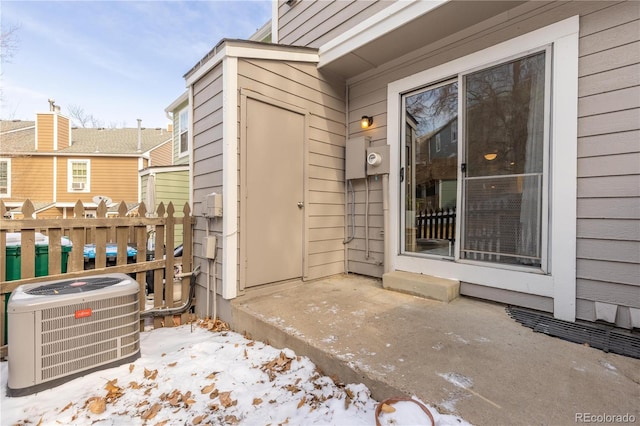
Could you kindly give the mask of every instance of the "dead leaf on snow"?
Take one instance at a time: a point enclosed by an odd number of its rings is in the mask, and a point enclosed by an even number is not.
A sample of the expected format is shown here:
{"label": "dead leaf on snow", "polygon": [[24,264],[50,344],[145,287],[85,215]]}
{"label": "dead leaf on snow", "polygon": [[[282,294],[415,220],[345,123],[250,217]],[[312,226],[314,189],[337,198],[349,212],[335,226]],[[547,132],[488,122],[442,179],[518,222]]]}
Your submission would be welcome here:
{"label": "dead leaf on snow", "polygon": [[247,347],[251,347],[255,345],[255,341],[252,341],[246,344]]}
{"label": "dead leaf on snow", "polygon": [[60,410],[60,412],[63,412],[70,408],[73,404],[71,401],[70,403],[68,403],[65,407]]}
{"label": "dead leaf on snow", "polygon": [[177,362],[173,362],[173,363],[168,364],[168,367],[173,367],[177,365]]}
{"label": "dead leaf on snow", "polygon": [[258,398],[254,398],[252,403],[254,406],[257,405],[261,404],[263,401],[262,399]]}
{"label": "dead leaf on snow", "polygon": [[215,387],[215,384],[211,384],[206,386],[201,389],[201,393],[204,394],[211,393]]}
{"label": "dead leaf on snow", "polygon": [[381,411],[385,413],[392,413],[396,411],[396,409],[390,405],[383,403],[381,407]]}
{"label": "dead leaf on snow", "polygon": [[167,424],[168,420],[164,420],[162,421],[161,421],[155,424],[154,426],[163,426]]}
{"label": "dead leaf on snow", "polygon": [[42,422],[43,418],[41,417],[38,422],[36,426],[41,426],[42,424]]}
{"label": "dead leaf on snow", "polygon": [[87,408],[94,414],[99,414],[103,413],[106,409],[106,401],[104,398],[94,397],[87,400],[88,404]]}
{"label": "dead leaf on snow", "polygon": [[237,400],[232,400],[230,394],[231,396],[231,392],[221,392],[219,395],[219,400],[222,406],[226,408],[237,404]]}
{"label": "dead leaf on snow", "polygon": [[303,396],[303,397],[298,404],[297,407],[299,409],[304,405],[306,401],[306,397]]}
{"label": "dead leaf on snow", "polygon": [[154,418],[160,410],[162,408],[160,404],[156,403],[147,410],[141,416],[143,420],[149,420]]}
{"label": "dead leaf on snow", "polygon": [[194,425],[198,425],[202,422],[205,417],[204,415],[199,415],[201,416],[198,416],[193,419],[193,423]]}
{"label": "dead leaf on snow", "polygon": [[219,373],[217,372],[213,372],[207,376],[206,379],[211,379],[215,378],[215,376]]}
{"label": "dead leaf on snow", "polygon": [[232,425],[238,424],[239,422],[238,418],[236,416],[232,415],[228,415],[226,416],[225,417],[225,424]]}
{"label": "dead leaf on snow", "polygon": [[215,399],[219,394],[219,393],[218,389],[214,389],[209,395],[210,400],[211,399]]}
{"label": "dead leaf on snow", "polygon": [[134,364],[130,364],[129,367],[129,372],[132,373],[135,367],[135,365]]}
{"label": "dead leaf on snow", "polygon": [[129,383],[129,387],[133,389],[140,389],[141,387],[141,385],[134,381],[132,381]]}
{"label": "dead leaf on snow", "polygon": [[283,387],[287,390],[293,393],[294,394],[301,391],[301,389],[296,386],[290,384]]}

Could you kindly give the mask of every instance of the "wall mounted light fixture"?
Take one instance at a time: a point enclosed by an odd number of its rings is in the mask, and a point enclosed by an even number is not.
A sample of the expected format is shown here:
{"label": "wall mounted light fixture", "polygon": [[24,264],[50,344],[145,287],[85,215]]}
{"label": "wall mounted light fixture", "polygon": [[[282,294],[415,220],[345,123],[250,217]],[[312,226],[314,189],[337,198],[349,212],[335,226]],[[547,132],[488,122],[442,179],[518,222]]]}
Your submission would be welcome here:
{"label": "wall mounted light fixture", "polygon": [[360,124],[362,129],[366,129],[370,127],[373,123],[373,117],[369,116],[362,116]]}

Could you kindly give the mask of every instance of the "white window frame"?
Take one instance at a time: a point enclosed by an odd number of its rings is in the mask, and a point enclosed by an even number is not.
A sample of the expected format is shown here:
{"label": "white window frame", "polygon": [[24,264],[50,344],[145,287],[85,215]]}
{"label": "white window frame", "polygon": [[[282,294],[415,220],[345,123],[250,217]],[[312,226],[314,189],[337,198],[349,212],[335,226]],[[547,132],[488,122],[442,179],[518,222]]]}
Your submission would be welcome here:
{"label": "white window frame", "polygon": [[[178,115],[177,148],[178,153],[178,157],[186,157],[189,153],[190,147],[189,145],[190,143],[188,134],[189,130],[189,110],[187,106],[179,111]],[[182,151],[182,135],[187,132],[187,146],[185,151]]]}
{"label": "white window frame", "polygon": [[11,159],[9,158],[0,158],[0,162],[5,163],[7,163],[7,193],[5,194],[0,193],[0,198],[10,198],[11,196]]}
{"label": "white window frame", "polygon": [[[576,262],[577,124],[579,25],[579,17],[575,16],[452,61],[390,83],[387,88],[387,108],[388,114],[387,139],[391,145],[390,164],[390,222],[396,231],[389,235],[390,269],[434,275],[501,289],[554,298],[554,317],[574,322],[576,302]],[[401,254],[400,247],[402,229],[400,225],[402,212],[400,202],[400,156],[402,124],[401,99],[403,94],[432,83],[482,67],[502,62],[529,52],[542,49],[547,45],[551,45],[552,80],[549,139],[551,145],[549,151],[549,207],[548,272],[513,270],[490,264],[475,264],[437,260]],[[463,179],[459,171],[458,180]]]}
{"label": "white window frame", "polygon": [[[68,159],[67,168],[68,173],[67,184],[67,191],[71,193],[86,193],[90,192],[91,182],[91,161],[88,159]],[[73,163],[82,163],[86,164],[87,168],[87,175],[85,184],[83,189],[73,189]]]}

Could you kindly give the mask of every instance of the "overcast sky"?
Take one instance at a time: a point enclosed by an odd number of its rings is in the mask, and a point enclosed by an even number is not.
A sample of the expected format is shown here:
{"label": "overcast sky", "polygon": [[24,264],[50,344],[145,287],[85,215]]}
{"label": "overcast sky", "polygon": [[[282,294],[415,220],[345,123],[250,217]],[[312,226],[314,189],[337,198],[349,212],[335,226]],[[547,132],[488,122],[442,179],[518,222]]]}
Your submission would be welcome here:
{"label": "overcast sky", "polygon": [[48,98],[53,98],[63,114],[69,113],[69,105],[79,106],[102,122],[105,127],[137,127],[136,119],[141,117],[143,127],[163,127],[169,124],[163,109],[186,90],[183,75],[223,38],[248,38],[271,18],[271,0],[228,0],[148,1],[2,1],[0,12],[3,30],[16,27],[17,47],[8,62],[2,64],[1,86],[2,90],[0,115],[2,119],[35,120],[35,113],[49,110]]}

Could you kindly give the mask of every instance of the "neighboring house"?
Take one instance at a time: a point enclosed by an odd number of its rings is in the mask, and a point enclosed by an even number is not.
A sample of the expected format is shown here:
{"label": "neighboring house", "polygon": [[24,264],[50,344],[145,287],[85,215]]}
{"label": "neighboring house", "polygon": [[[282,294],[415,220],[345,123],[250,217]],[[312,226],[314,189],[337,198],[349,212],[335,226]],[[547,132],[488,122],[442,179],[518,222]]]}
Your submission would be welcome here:
{"label": "neighboring house", "polygon": [[[170,202],[174,204],[175,216],[182,216],[184,207],[187,202],[191,207],[190,194],[191,194],[189,128],[188,92],[184,92],[165,109],[168,119],[173,122],[170,126],[171,142],[165,145],[168,156],[163,163],[153,163],[139,171],[141,183],[141,199],[148,207],[148,214],[154,214],[161,201],[167,209]],[[182,244],[182,225],[176,225],[175,246]]]}
{"label": "neighboring house", "polygon": [[163,165],[170,158],[171,134],[165,129],[126,128],[122,129],[72,128],[69,118],[56,111],[38,113],[35,121],[0,121],[0,198],[8,208],[10,217],[21,218],[20,208],[27,198],[35,205],[37,218],[62,218],[72,214],[74,206],[78,200],[83,202],[86,216],[95,215],[96,197],[106,197],[113,201],[112,207],[123,201],[132,209],[136,209],[141,199],[142,188],[137,170],[156,164]]}
{"label": "neighboring house", "polygon": [[[185,75],[190,98],[193,199],[195,217],[195,264],[206,265],[204,237],[217,236],[217,258],[212,272],[198,276],[198,314],[215,299],[204,288],[217,289],[219,313],[231,321],[229,301],[253,286],[292,279],[313,279],[347,271],[381,278],[387,286],[399,271],[409,273],[415,288],[429,285],[424,277],[433,276],[460,281],[460,294],[551,312],[559,320],[603,321],[627,328],[640,327],[640,2],[383,1],[359,2],[275,1],[272,19],[272,44],[224,39]],[[442,204],[435,191],[416,192],[432,180],[446,181],[448,195],[455,191],[456,233],[449,256],[435,256],[410,243],[419,196],[431,196],[433,204]],[[389,174],[367,176],[363,136],[387,158]],[[451,123],[447,133],[458,149],[440,158],[438,148],[448,150],[443,134],[423,151],[429,133],[445,123]],[[425,161],[425,150],[444,161],[430,171]],[[222,215],[210,209],[219,199],[205,196],[213,192],[222,194]],[[363,115],[374,119],[365,130],[360,126]]]}

